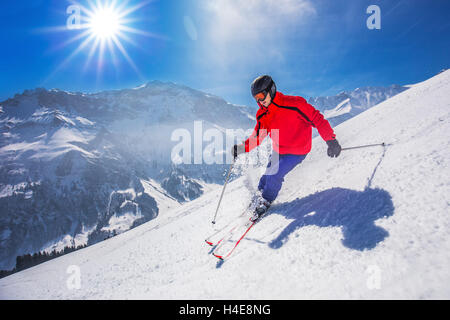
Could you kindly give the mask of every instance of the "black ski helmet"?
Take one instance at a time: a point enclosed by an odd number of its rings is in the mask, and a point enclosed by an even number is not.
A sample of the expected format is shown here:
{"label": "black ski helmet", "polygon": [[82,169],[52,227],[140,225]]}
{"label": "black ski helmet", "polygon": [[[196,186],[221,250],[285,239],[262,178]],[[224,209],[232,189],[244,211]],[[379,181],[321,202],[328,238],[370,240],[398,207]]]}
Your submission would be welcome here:
{"label": "black ski helmet", "polygon": [[272,98],[274,98],[276,91],[276,86],[272,78],[268,75],[258,76],[252,83],[251,88],[252,97],[259,93],[265,91],[265,92],[269,92]]}

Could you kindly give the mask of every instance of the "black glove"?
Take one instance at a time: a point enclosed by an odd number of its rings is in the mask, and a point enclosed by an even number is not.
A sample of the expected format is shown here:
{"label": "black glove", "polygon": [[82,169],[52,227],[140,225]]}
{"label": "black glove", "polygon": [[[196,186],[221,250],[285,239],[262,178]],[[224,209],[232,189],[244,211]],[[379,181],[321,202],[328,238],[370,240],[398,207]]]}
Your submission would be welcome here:
{"label": "black glove", "polygon": [[327,152],[328,156],[333,157],[338,157],[340,154],[342,149],[340,145],[336,139],[334,139],[332,140],[326,141],[328,148]]}
{"label": "black glove", "polygon": [[237,157],[237,156],[243,153],[245,153],[245,148],[244,144],[239,144],[241,145],[234,145],[232,149],[232,154],[235,160]]}

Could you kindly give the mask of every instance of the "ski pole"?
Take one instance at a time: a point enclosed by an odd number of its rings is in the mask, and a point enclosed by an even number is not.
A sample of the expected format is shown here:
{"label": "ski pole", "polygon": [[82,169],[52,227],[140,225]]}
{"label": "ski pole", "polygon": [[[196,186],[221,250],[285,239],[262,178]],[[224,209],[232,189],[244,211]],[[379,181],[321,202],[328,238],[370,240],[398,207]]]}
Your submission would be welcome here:
{"label": "ski pole", "polygon": [[212,224],[215,224],[216,222],[216,218],[224,193],[226,187],[232,171],[235,161],[235,159],[233,159],[232,163],[231,163],[229,171],[226,178],[225,183],[222,190],[221,194],[216,210]]}
{"label": "ski pole", "polygon": [[363,148],[377,146],[384,146],[386,145],[384,142],[379,144],[374,144],[358,146],[352,147],[342,148],[341,151],[343,151],[353,149]]}

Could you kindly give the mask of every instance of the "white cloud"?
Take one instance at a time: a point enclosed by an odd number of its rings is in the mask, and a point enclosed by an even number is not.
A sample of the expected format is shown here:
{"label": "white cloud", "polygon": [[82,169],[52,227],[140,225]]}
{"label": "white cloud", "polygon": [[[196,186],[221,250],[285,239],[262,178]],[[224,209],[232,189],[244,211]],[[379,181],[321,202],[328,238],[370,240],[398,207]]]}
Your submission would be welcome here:
{"label": "white cloud", "polygon": [[310,1],[306,0],[209,0],[207,3],[207,9],[211,12],[212,31],[228,39],[243,38],[252,38],[267,32],[278,31],[283,31],[294,25],[301,23],[303,19],[310,15],[315,14],[315,10]]}
{"label": "white cloud", "polygon": [[206,30],[207,49],[217,63],[225,68],[238,60],[242,62],[249,59],[258,60],[258,57],[266,59],[283,60],[282,46],[296,30],[307,23],[308,18],[317,14],[310,0],[205,0],[204,5],[208,19]]}
{"label": "white cloud", "polygon": [[195,45],[189,53],[193,75],[198,79],[202,79],[203,85],[206,91],[222,96],[230,101],[238,103],[247,103],[247,98],[251,97],[249,87],[252,80],[260,74],[271,74],[276,79],[281,79],[289,73],[290,67],[289,60],[304,47],[309,45],[299,40],[305,35],[311,32],[309,27],[317,15],[311,0],[197,0],[195,9],[191,15],[193,21],[196,25],[198,33]]}

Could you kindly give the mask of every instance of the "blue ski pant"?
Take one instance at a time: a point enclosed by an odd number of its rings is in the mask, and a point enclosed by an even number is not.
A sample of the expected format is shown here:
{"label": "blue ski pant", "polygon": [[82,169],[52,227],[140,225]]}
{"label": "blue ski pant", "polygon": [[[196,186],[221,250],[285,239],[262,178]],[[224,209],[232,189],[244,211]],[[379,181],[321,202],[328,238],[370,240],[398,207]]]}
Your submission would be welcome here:
{"label": "blue ski pant", "polygon": [[259,183],[258,188],[262,193],[262,197],[268,201],[273,202],[276,198],[282,186],[284,179],[285,175],[289,172],[299,164],[306,158],[306,155],[284,154],[280,154],[273,152],[271,156],[264,175],[260,179]]}

